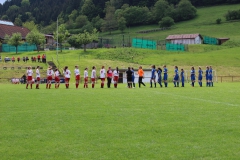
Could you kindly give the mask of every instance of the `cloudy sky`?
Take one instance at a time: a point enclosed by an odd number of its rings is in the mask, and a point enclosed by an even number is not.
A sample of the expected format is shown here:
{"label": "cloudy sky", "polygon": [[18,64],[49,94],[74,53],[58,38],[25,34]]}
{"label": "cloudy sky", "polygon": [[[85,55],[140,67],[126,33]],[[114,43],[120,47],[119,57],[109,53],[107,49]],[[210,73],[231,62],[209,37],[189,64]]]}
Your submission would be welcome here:
{"label": "cloudy sky", "polygon": [[7,0],[0,0],[0,3],[2,4]]}

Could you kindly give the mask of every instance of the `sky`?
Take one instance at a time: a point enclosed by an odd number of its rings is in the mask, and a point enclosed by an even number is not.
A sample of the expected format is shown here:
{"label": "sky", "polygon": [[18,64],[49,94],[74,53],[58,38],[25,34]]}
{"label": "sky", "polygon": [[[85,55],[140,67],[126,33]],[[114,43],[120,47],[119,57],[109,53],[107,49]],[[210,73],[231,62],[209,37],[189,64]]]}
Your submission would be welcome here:
{"label": "sky", "polygon": [[2,4],[7,0],[0,0],[0,3]]}

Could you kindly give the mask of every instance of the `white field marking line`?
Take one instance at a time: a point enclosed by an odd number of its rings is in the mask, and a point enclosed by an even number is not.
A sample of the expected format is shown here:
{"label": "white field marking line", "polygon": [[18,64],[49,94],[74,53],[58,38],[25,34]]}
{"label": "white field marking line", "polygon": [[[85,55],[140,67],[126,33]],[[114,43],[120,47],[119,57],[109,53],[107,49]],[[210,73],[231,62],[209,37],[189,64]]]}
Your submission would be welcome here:
{"label": "white field marking line", "polygon": [[193,98],[179,95],[175,94],[166,93],[162,92],[156,92],[156,93],[165,95],[169,95],[174,97],[178,97],[181,98],[194,100],[206,102],[217,104],[219,104],[231,106],[240,106],[238,104],[234,104],[226,102],[221,102],[210,100],[203,99],[197,98]]}

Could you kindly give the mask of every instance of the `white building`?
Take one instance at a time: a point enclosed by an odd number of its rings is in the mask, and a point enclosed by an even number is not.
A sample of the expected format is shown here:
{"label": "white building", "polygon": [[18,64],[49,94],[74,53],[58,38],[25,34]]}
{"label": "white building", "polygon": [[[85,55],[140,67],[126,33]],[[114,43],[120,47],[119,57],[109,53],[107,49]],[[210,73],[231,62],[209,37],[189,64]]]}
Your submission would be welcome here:
{"label": "white building", "polygon": [[172,43],[173,44],[202,44],[203,37],[199,34],[181,34],[179,35],[170,35],[165,39],[168,41]]}

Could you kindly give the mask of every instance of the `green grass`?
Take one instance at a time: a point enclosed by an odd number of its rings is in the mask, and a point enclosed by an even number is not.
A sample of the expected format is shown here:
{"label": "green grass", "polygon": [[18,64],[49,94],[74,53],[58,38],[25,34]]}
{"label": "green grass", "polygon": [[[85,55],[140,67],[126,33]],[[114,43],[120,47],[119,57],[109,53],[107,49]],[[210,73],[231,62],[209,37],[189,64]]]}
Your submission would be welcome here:
{"label": "green grass", "polygon": [[239,109],[240,105],[239,94],[240,83],[215,83],[215,87],[211,88],[201,87],[192,88],[187,83],[185,88],[174,88],[172,83],[169,84],[169,88],[143,88],[127,89],[124,85],[120,85],[118,89],[101,89],[98,83],[95,89],[82,89],[82,84],[79,90],[74,89],[73,81],[71,79],[70,90],[65,90],[62,84],[59,90],[54,89],[48,90],[44,89],[44,85],[40,86],[40,90],[26,90],[24,85],[1,85],[0,100],[0,151],[1,159],[112,159],[238,159],[240,155],[239,150],[239,133],[240,129],[239,122]]}

